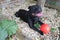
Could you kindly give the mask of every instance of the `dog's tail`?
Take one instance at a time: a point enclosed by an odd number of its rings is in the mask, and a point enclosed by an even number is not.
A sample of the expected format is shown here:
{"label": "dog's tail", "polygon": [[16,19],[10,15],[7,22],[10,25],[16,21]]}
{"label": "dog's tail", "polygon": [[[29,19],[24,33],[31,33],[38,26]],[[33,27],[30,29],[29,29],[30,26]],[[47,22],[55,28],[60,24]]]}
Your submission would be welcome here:
{"label": "dog's tail", "polygon": [[21,9],[15,13],[16,18],[17,17],[24,16],[25,13],[26,15],[27,10]]}

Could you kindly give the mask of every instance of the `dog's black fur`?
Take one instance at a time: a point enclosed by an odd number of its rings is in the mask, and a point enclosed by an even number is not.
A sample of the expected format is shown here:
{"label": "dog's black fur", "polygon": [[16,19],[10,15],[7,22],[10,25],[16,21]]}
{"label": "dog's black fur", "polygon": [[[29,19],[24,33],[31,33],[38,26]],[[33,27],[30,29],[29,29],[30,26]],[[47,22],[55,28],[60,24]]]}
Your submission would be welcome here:
{"label": "dog's black fur", "polygon": [[35,27],[34,24],[38,22],[41,26],[43,24],[39,19],[39,17],[31,15],[33,14],[28,11],[23,9],[21,9],[15,13],[15,14],[16,17],[20,17],[24,22],[28,23],[29,27],[34,30],[38,32],[42,35],[43,35],[43,32]]}

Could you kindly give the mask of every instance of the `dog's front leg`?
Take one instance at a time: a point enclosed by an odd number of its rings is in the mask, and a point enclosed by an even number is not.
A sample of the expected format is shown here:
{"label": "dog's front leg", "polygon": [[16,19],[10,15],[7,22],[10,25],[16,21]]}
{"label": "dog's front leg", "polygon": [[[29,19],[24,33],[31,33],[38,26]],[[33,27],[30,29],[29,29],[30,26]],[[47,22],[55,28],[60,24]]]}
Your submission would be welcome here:
{"label": "dog's front leg", "polygon": [[42,35],[43,35],[42,31],[41,31],[34,26],[34,24],[30,18],[28,21],[28,23],[30,28],[38,32]]}
{"label": "dog's front leg", "polygon": [[39,20],[38,19],[38,22],[40,25],[45,24]]}

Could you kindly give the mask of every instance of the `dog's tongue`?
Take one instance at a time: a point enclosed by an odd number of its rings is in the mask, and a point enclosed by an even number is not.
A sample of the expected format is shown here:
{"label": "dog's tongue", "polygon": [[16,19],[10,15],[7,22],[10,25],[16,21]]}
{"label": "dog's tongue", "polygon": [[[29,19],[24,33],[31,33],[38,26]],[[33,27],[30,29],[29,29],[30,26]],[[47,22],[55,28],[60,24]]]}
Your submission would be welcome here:
{"label": "dog's tongue", "polygon": [[37,13],[39,14],[36,14],[36,16],[40,17],[44,14],[41,13]]}

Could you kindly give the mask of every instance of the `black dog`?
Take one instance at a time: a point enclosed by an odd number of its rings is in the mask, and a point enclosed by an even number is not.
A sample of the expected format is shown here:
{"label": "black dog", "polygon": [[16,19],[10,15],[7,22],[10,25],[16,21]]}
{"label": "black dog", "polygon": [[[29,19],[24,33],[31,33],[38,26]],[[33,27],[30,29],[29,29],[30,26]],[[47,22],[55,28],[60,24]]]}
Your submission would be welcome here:
{"label": "black dog", "polygon": [[29,11],[27,11],[23,9],[21,9],[17,12],[15,14],[16,17],[20,17],[21,19],[27,23],[28,23],[29,27],[34,30],[38,32],[42,35],[43,35],[43,32],[35,27],[34,24],[38,22],[41,26],[43,24],[39,19],[38,15],[36,15],[40,13],[41,14],[40,12],[42,12],[41,6],[40,8],[38,5],[32,5],[34,6],[29,6],[28,10],[29,8]]}

